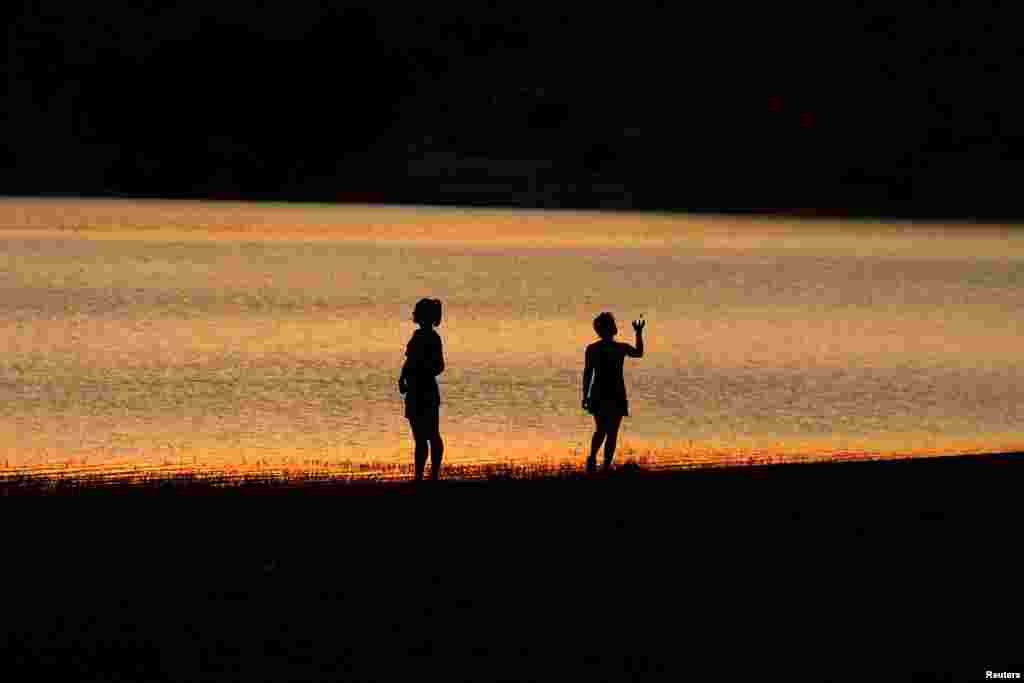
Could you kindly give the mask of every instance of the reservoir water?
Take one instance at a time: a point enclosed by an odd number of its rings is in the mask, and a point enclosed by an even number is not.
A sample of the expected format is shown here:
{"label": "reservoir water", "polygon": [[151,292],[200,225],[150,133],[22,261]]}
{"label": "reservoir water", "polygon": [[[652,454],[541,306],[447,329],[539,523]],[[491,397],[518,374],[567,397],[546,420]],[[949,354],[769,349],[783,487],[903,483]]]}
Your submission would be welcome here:
{"label": "reservoir water", "polygon": [[620,436],[620,455],[662,463],[725,460],[746,452],[789,458],[1017,449],[1024,443],[1020,414],[1024,374],[1020,342],[1024,312],[1024,233],[1018,227],[585,213],[378,207],[11,199],[0,201],[0,468],[241,465],[271,462],[382,463],[411,461],[411,443],[396,384],[415,303],[421,297],[439,297],[444,303],[443,339],[448,370],[440,377],[447,463],[581,461],[593,424],[579,406],[583,350],[594,338],[591,321],[602,310],[617,315],[621,340],[633,342],[629,320],[645,315],[647,356],[626,363],[631,412]]}

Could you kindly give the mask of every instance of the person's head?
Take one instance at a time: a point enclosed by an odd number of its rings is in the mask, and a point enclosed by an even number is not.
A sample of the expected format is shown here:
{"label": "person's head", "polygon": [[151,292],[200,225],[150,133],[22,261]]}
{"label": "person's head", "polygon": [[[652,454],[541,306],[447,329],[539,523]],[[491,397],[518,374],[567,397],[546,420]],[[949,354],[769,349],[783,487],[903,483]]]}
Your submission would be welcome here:
{"label": "person's head", "polygon": [[442,305],[440,299],[434,299],[424,298],[416,303],[413,313],[413,321],[425,328],[439,325],[442,318]]}
{"label": "person's head", "polygon": [[603,339],[612,339],[617,333],[617,327],[613,315],[608,312],[603,312],[594,319],[593,325],[596,333]]}

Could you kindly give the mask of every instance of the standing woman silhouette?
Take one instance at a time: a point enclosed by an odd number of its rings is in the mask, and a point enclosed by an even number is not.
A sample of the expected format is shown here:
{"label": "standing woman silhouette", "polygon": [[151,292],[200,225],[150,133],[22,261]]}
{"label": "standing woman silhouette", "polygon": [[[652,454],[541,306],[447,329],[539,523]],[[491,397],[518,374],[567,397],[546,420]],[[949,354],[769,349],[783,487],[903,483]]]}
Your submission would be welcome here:
{"label": "standing woman silhouette", "polygon": [[407,345],[406,358],[399,380],[399,392],[405,395],[405,416],[409,421],[415,443],[415,478],[417,482],[422,480],[429,447],[432,466],[431,479],[438,480],[444,447],[439,431],[439,416],[440,394],[436,378],[445,368],[443,354],[442,340],[434,328],[441,323],[442,305],[440,300],[423,298],[417,303],[411,317],[420,327],[413,334]]}
{"label": "standing woman silhouette", "polygon": [[587,346],[585,354],[585,367],[583,375],[583,408],[593,414],[596,428],[592,438],[591,451],[586,464],[588,473],[596,471],[596,455],[604,441],[604,470],[610,469],[616,446],[618,431],[623,417],[628,415],[628,403],[623,374],[624,357],[641,358],[644,352],[643,333],[646,322],[642,319],[633,322],[636,338],[636,347],[613,340],[618,331],[612,313],[603,312],[594,319],[593,327],[601,339]]}

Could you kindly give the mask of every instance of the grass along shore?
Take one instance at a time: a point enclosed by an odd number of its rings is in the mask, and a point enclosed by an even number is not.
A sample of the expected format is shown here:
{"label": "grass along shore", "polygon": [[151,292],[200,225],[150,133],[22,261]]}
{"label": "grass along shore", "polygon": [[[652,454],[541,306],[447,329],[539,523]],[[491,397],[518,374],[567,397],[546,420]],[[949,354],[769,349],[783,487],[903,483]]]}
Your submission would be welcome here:
{"label": "grass along shore", "polygon": [[[387,462],[305,458],[270,459],[232,464],[211,464],[164,461],[159,463],[134,461],[89,463],[84,459],[71,459],[22,467],[0,466],[0,495],[14,491],[59,491],[104,486],[181,487],[190,485],[227,486],[254,485],[296,486],[327,486],[361,484],[393,484],[412,480],[414,469],[412,463],[405,460]],[[939,458],[969,458],[1012,457],[1018,450],[993,451],[980,447],[949,454],[947,450],[918,448],[886,453],[852,449],[823,452],[807,449],[803,452],[781,453],[769,448],[681,450],[641,450],[626,446],[617,454],[614,469],[621,473],[670,474],[709,469],[741,470],[759,466],[854,463],[911,460],[927,461]],[[526,480],[580,478],[584,473],[584,456],[577,449],[562,457],[531,458],[444,463],[441,476],[446,480],[465,481]]]}

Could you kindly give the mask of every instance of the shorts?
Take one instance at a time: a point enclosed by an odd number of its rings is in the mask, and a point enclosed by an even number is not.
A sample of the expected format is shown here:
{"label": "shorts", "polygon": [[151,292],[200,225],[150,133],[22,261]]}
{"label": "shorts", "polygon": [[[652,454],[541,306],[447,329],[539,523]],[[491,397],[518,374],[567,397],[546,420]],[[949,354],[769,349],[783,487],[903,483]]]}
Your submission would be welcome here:
{"label": "shorts", "polygon": [[405,417],[412,422],[428,422],[437,425],[439,421],[439,402],[428,397],[419,398],[407,397],[405,403]]}
{"label": "shorts", "polygon": [[589,404],[588,412],[597,417],[621,417],[629,415],[628,408],[628,400],[625,398],[607,398],[592,400]]}

